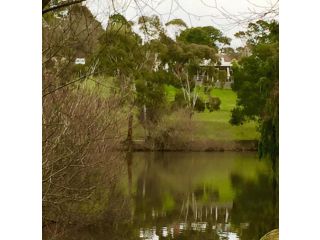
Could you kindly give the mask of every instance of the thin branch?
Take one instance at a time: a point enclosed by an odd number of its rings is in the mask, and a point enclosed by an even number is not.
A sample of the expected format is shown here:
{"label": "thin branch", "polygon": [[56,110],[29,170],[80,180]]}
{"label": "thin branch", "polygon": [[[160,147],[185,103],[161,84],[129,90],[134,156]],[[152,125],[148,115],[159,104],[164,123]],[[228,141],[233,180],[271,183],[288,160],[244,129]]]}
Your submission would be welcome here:
{"label": "thin branch", "polygon": [[50,0],[42,0],[42,8],[44,8],[49,4]]}
{"label": "thin branch", "polygon": [[53,11],[69,6],[79,3],[86,1],[87,0],[76,0],[74,1],[67,1],[60,4],[46,9],[42,11],[42,14],[45,14],[49,12]]}
{"label": "thin branch", "polygon": [[60,86],[45,94],[43,94],[43,98],[52,93],[67,86],[82,80],[88,77],[89,76],[91,75],[85,75],[83,76],[82,76],[78,78],[77,79],[67,83]]}

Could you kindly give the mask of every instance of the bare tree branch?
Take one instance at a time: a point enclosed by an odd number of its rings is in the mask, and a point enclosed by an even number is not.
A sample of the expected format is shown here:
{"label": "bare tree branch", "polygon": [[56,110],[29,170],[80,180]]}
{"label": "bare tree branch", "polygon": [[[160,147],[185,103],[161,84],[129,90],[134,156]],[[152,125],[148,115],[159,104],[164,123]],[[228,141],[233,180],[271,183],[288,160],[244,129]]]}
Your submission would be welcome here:
{"label": "bare tree branch", "polygon": [[60,4],[46,9],[42,11],[42,14],[46,14],[47,13],[53,11],[69,6],[79,3],[86,1],[84,0],[75,0],[73,1],[66,1]]}
{"label": "bare tree branch", "polygon": [[42,0],[42,9],[43,9],[49,4],[50,0]]}

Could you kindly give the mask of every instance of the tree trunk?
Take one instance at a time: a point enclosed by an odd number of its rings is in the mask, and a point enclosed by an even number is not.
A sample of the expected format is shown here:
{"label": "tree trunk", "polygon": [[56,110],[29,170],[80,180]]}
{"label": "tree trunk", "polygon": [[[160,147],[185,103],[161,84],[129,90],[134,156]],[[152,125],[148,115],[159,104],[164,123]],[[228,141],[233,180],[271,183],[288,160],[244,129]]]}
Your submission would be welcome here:
{"label": "tree trunk", "polygon": [[127,164],[128,182],[128,187],[129,193],[128,191],[130,198],[132,195],[132,152],[130,151],[131,152],[127,152],[126,156]]}
{"label": "tree trunk", "polygon": [[131,146],[132,140],[133,124],[133,115],[134,114],[130,113],[128,121],[128,130],[127,137],[127,141]]}
{"label": "tree trunk", "polygon": [[147,111],[145,103],[143,106],[143,118],[144,134],[144,140],[146,141],[148,137],[147,126]]}

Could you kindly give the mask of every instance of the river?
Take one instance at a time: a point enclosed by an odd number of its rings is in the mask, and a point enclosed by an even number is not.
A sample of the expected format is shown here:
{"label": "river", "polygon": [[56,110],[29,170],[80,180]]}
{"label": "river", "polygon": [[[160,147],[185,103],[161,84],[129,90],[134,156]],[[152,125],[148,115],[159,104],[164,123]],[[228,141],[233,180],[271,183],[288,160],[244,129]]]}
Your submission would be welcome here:
{"label": "river", "polygon": [[119,183],[119,191],[127,200],[123,202],[126,213],[113,225],[116,230],[111,230],[102,224],[82,229],[81,234],[77,239],[136,239],[146,240],[169,239],[198,239],[207,240],[211,239],[248,240],[260,239],[267,232],[278,227],[278,192],[273,181],[271,167],[267,161],[259,160],[256,153],[222,152],[218,153],[208,152],[138,152],[128,156],[126,164],[126,171]]}

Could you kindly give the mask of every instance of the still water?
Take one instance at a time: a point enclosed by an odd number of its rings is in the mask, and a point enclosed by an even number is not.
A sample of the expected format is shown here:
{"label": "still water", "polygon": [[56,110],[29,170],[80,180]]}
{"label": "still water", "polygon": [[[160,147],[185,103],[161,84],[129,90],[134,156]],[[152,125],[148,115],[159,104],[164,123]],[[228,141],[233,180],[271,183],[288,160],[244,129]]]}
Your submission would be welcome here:
{"label": "still water", "polygon": [[[118,224],[116,232],[103,233],[103,226],[100,230],[105,239],[137,239],[146,240],[169,239],[196,239],[207,240],[211,239],[248,240],[260,239],[267,232],[278,227],[278,192],[275,182],[272,177],[271,165],[266,161],[258,160],[256,153],[208,153],[203,152],[185,153],[181,152],[149,153],[134,153],[127,158],[126,174],[122,178],[120,185],[121,192],[129,199],[126,207],[129,213],[125,218],[128,222],[124,225]],[[98,236],[91,239],[98,239]]]}

